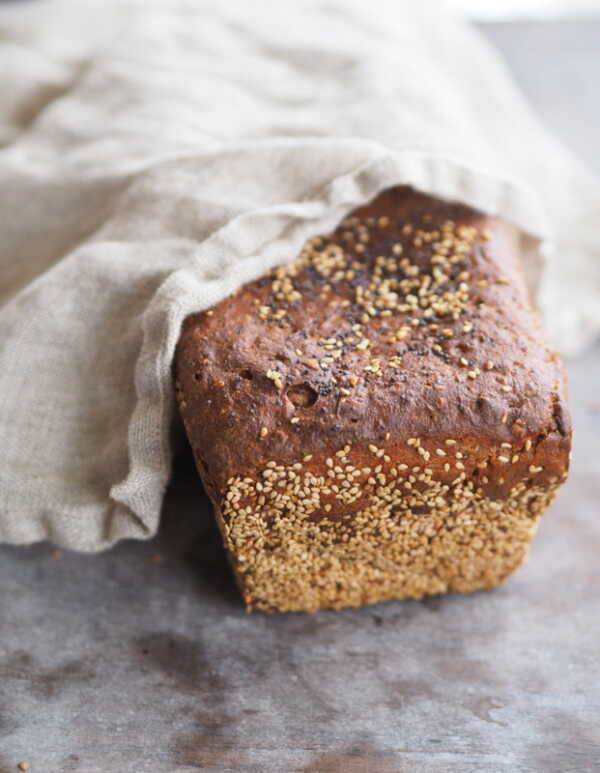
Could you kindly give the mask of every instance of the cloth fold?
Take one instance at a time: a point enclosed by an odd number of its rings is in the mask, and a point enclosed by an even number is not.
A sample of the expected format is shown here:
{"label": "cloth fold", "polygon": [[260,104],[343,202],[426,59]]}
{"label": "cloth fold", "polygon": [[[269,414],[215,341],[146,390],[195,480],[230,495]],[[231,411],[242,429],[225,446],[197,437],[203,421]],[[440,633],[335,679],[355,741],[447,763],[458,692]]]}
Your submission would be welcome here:
{"label": "cloth fold", "polygon": [[182,320],[191,312],[208,307],[276,265],[294,259],[306,237],[332,229],[346,213],[391,185],[404,184],[505,217],[520,228],[529,283],[544,313],[552,339],[566,352],[581,348],[600,331],[600,243],[594,223],[600,213],[600,185],[538,124],[499,60],[476,32],[432,3],[343,0],[193,2],[184,0],[54,0],[0,9],[0,63],[10,77],[0,88],[0,185],[0,542],[26,543],[47,538],[61,546],[88,551],[101,550],[126,537],[147,538],[156,532],[171,459],[169,434],[173,413],[171,363]]}

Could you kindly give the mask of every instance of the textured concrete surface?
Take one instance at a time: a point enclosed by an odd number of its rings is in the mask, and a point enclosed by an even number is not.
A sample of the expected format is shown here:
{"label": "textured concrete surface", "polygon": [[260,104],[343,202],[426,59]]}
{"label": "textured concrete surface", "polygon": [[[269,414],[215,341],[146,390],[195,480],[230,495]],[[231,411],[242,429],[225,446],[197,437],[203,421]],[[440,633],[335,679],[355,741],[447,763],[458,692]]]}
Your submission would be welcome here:
{"label": "textured concrete surface", "polygon": [[[162,532],[153,542],[123,544],[102,556],[54,555],[51,547],[0,548],[0,773],[17,770],[17,762],[29,761],[31,773],[66,773],[236,771],[247,773],[445,773],[591,773],[600,769],[600,348],[570,363],[573,413],[577,430],[571,479],[541,525],[529,562],[500,590],[468,596],[435,597],[421,602],[395,602],[355,611],[311,615],[247,616],[243,612],[187,451],[181,452],[165,507]],[[600,24],[580,26],[581,36],[562,25],[503,25],[486,29],[506,52],[543,115],[582,138],[590,129],[585,116],[593,117],[597,137],[600,115],[594,94],[600,73]],[[580,82],[550,74],[577,71]]]}

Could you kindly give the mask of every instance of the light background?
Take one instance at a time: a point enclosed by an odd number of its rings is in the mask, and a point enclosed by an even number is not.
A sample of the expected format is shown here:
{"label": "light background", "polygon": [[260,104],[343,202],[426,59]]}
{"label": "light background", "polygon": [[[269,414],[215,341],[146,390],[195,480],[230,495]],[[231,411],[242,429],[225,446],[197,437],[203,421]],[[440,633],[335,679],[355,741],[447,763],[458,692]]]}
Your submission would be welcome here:
{"label": "light background", "polygon": [[464,12],[469,18],[480,21],[495,20],[524,20],[528,19],[545,20],[558,19],[600,17],[600,0],[446,0],[447,6]]}

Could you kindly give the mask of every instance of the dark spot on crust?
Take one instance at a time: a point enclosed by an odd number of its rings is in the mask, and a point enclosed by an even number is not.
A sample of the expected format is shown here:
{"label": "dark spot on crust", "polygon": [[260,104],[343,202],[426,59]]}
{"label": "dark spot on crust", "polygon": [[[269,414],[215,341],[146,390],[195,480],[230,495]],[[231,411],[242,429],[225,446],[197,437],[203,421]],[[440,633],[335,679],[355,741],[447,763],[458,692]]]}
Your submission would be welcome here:
{"label": "dark spot on crust", "polygon": [[301,384],[297,384],[289,388],[287,392],[287,398],[297,407],[303,408],[313,406],[318,398],[318,394],[308,383],[303,383]]}
{"label": "dark spot on crust", "polygon": [[333,385],[330,383],[322,383],[318,384],[318,395],[325,396],[331,393],[333,389]]}
{"label": "dark spot on crust", "polygon": [[248,380],[252,380],[253,376],[252,372],[248,369],[243,369],[240,373],[241,378]]}

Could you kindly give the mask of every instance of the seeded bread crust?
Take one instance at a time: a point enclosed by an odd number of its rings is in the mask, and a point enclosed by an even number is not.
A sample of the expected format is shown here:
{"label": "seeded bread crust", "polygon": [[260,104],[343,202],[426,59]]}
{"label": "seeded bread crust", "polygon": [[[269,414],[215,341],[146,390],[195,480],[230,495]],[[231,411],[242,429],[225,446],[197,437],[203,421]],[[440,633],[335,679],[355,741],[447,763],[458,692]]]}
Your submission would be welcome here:
{"label": "seeded bread crust", "polygon": [[212,499],[225,545],[248,609],[313,611],[451,591],[471,591],[500,584],[523,560],[539,519],[568,473],[571,432],[564,370],[556,354],[545,345],[537,313],[532,309],[519,260],[519,234],[509,223],[399,187],[388,190],[346,219],[333,233],[309,240],[295,262],[249,284],[210,311],[192,315],[185,321],[176,353],[176,395],[205,489]]}

